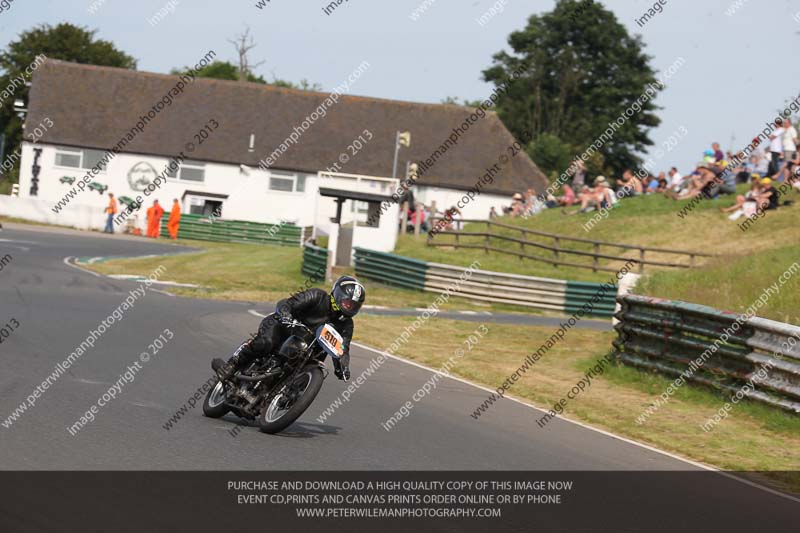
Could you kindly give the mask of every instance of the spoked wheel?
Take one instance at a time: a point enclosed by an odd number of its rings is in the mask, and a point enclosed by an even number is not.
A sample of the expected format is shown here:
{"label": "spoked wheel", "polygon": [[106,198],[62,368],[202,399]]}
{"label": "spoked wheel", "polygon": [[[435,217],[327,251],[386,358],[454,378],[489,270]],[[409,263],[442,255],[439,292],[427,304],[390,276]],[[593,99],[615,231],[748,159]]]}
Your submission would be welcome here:
{"label": "spoked wheel", "polygon": [[262,411],[258,420],[261,431],[272,434],[280,432],[294,422],[312,403],[320,390],[324,380],[322,369],[315,365],[309,365],[290,383],[284,386],[270,401]]}
{"label": "spoked wheel", "polygon": [[203,404],[203,412],[205,416],[212,418],[220,418],[231,410],[225,405],[226,393],[223,383],[219,381],[216,384],[207,394]]}

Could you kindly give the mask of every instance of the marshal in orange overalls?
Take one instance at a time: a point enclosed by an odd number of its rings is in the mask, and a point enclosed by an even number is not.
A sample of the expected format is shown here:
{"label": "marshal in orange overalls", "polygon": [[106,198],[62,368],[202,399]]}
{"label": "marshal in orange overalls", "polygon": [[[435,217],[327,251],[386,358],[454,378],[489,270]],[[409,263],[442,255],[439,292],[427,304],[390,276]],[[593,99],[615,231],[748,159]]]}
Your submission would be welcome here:
{"label": "marshal in orange overalls", "polygon": [[159,238],[161,223],[161,218],[164,213],[164,209],[159,204],[157,200],[155,200],[153,206],[147,210],[147,216],[148,227],[147,232],[147,236],[153,238]]}
{"label": "marshal in orange overalls", "polygon": [[180,205],[177,199],[175,199],[170,213],[167,226],[170,238],[174,240],[177,239],[180,224],[181,214]]}

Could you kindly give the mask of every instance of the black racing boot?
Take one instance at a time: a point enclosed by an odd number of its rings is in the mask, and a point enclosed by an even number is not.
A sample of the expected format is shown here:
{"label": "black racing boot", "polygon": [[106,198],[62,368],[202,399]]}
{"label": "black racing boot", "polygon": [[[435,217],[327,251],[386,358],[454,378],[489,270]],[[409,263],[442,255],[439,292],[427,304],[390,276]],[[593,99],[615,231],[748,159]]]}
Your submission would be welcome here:
{"label": "black racing boot", "polygon": [[211,365],[220,381],[229,380],[236,372],[239,365],[240,359],[238,355],[234,355],[226,362],[220,358],[216,358],[212,360]]}

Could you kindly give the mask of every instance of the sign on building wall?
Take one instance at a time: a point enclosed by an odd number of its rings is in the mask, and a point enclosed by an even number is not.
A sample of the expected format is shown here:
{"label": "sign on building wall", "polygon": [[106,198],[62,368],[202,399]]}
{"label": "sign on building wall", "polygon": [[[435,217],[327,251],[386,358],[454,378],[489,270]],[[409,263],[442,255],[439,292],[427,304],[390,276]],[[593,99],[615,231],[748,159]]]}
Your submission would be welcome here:
{"label": "sign on building wall", "polygon": [[148,162],[143,161],[137,163],[128,171],[127,176],[128,183],[132,190],[140,192],[144,191],[156,178],[158,174],[155,168]]}

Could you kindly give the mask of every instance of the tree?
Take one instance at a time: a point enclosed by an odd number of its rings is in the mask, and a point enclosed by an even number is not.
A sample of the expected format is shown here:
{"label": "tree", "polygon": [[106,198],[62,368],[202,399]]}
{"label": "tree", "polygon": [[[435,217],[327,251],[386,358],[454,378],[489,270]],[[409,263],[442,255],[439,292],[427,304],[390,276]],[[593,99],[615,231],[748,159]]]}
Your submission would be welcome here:
{"label": "tree", "polygon": [[[216,61],[197,72],[197,76],[201,77],[228,80],[246,81],[293,89],[319,91],[323,88],[318,83],[312,83],[305,79],[301,80],[299,84],[277,78],[273,72],[273,80],[268,82],[261,76],[256,76],[252,70],[265,62],[261,61],[251,66],[249,52],[257,45],[250,33],[249,27],[245,27],[245,32],[228,41],[236,48],[238,59],[238,66],[233,63],[225,61]],[[172,69],[171,74],[181,74],[188,71],[190,67],[184,67],[180,69]]]}
{"label": "tree", "polygon": [[287,81],[276,78],[273,73],[273,80],[271,83],[274,85],[290,88],[309,91],[322,91],[322,86],[318,83],[314,82],[314,83],[309,82],[308,80],[304,78],[297,84]]}
{"label": "tree", "polygon": [[[508,84],[508,92],[502,92],[495,107],[506,126],[520,139],[529,131],[531,140],[528,150],[538,153],[550,151],[554,164],[563,165],[561,150],[554,141],[565,144],[572,158],[581,154],[609,127],[609,123],[623,116],[626,121],[599,150],[606,165],[605,172],[636,166],[641,160],[638,154],[652,144],[648,131],[661,122],[654,112],[657,108],[649,95],[640,101],[641,109],[631,117],[624,117],[625,110],[644,95],[648,86],[657,82],[640,36],[631,36],[613,13],[594,0],[558,0],[553,11],[529,17],[526,28],[512,33],[508,40],[512,53],[503,51],[494,55],[494,64],[483,72],[484,79],[498,87]],[[544,170],[561,172],[566,169],[561,166]],[[545,133],[554,137],[539,141]]]}
{"label": "tree", "polygon": [[[215,61],[195,72],[198,77],[237,81],[241,79],[240,73],[238,67],[231,62],[223,61]],[[265,84],[268,82],[261,76],[257,76],[251,73],[248,73],[246,81]],[[188,67],[184,67],[180,69],[172,69],[170,73],[175,75],[179,75],[187,72],[191,69]]]}
{"label": "tree", "polygon": [[[31,81],[24,70],[33,64],[37,55],[43,54],[50,59],[57,59],[79,63],[135,69],[137,60],[114,47],[113,43],[105,40],[95,39],[96,30],[90,30],[67,23],[61,23],[54,27],[45,24],[22,33],[16,41],[12,41],[0,54],[0,88],[6,89],[13,80],[23,77],[26,83]],[[5,155],[10,154],[17,150],[21,144],[22,132],[21,123],[14,111],[13,103],[16,98],[27,102],[28,86],[18,85],[12,97],[2,101],[0,109],[0,130],[6,135]],[[18,166],[11,173],[10,179],[7,183],[18,181]]]}
{"label": "tree", "polygon": [[229,42],[233,44],[237,51],[239,58],[239,66],[238,71],[239,77],[239,81],[248,81],[248,78],[251,74],[253,69],[264,63],[264,61],[259,62],[251,67],[248,56],[249,51],[253,49],[256,45],[254,40],[249,34],[250,30],[247,26],[243,34],[237,36],[235,40],[228,39]]}
{"label": "tree", "polygon": [[485,101],[480,99],[474,100],[463,99],[463,101],[460,101],[459,97],[451,96],[447,96],[439,102],[442,104],[457,105],[476,108],[480,107],[484,105]]}

